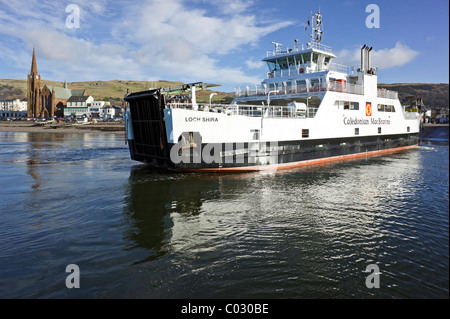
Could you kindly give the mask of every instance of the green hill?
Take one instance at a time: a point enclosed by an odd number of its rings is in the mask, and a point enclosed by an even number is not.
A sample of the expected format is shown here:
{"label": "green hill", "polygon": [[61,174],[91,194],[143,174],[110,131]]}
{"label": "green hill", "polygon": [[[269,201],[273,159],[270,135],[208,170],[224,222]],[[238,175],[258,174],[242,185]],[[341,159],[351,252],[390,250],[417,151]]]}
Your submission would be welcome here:
{"label": "green hill", "polygon": [[[127,88],[131,92],[136,92],[146,90],[152,86],[159,87],[165,87],[179,85],[183,82],[159,80],[155,82],[145,81],[138,81],[112,80],[110,81],[99,81],[69,82],[68,85],[70,89],[86,89],[88,95],[92,95],[97,100],[102,100],[109,101],[115,105],[121,105],[123,98],[127,92]],[[402,100],[407,96],[414,96],[423,97],[424,105],[436,108],[443,108],[448,109],[449,105],[449,84],[409,83],[397,83],[393,84],[379,84],[379,88],[384,88],[391,90],[398,91],[400,100]],[[26,99],[27,84],[26,80],[9,79],[0,79],[0,100],[15,99]],[[232,101],[234,94],[207,90],[196,93],[200,102],[208,102],[211,91],[218,94],[214,97],[214,102],[219,103],[228,103]],[[52,86],[63,87],[65,83],[52,81],[41,80],[41,88],[46,84]]]}
{"label": "green hill", "polygon": [[379,84],[378,87],[380,88],[384,88],[398,92],[400,101],[402,101],[405,97],[409,96],[413,96],[422,97],[424,102],[425,106],[432,108],[439,109],[449,109],[449,84],[442,84],[420,83],[395,83],[393,84]]}
{"label": "green hill", "polygon": [[[123,97],[126,95],[127,91],[132,92],[144,91],[152,87],[166,87],[179,85],[184,83],[175,81],[138,81],[112,80],[110,81],[96,81],[74,82],[69,82],[67,86],[71,89],[85,89],[88,95],[93,96],[95,100],[103,100],[108,101],[115,105],[121,105]],[[27,80],[9,79],[0,79],[0,100],[19,99],[26,99],[27,84]],[[214,98],[214,102],[230,102],[235,94],[220,92],[216,92],[217,94]],[[204,102],[209,101],[209,94],[216,91],[205,90],[197,93],[199,102]],[[46,85],[60,87],[64,87],[64,82],[60,82],[41,80],[41,89]]]}

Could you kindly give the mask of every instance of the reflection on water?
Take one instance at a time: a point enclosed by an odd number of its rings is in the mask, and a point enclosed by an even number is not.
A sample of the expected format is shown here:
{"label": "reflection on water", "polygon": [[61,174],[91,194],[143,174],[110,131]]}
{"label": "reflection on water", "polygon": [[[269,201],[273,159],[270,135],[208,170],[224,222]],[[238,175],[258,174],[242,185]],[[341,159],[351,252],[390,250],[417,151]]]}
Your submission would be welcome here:
{"label": "reflection on water", "polygon": [[[0,297],[94,298],[337,298],[448,297],[448,145],[428,145],[393,155],[278,172],[231,175],[166,173],[131,161],[123,137],[106,134],[54,134],[0,133],[1,162],[0,223]],[[70,290],[65,287],[65,266],[75,262],[81,269],[81,290]],[[381,274],[381,289],[367,289],[365,268],[370,264],[378,264]]]}
{"label": "reflection on water", "polygon": [[[423,271],[423,266],[415,264],[416,259],[428,259],[431,246],[438,257],[434,267],[443,271],[448,270],[448,246],[441,239],[448,235],[448,223],[441,224],[432,216],[426,227],[416,222],[424,219],[422,189],[414,186],[423,184],[423,153],[426,149],[362,161],[348,162],[276,173],[236,175],[169,174],[150,170],[144,166],[137,166],[131,172],[124,210],[134,227],[128,229],[126,239],[134,241],[137,246],[147,249],[150,254],[138,263],[166,257],[177,266],[182,266],[183,272],[170,275],[185,281],[186,289],[199,284],[186,279],[191,275],[203,282],[204,291],[196,291],[194,297],[207,297],[211,295],[221,297],[236,293],[236,287],[229,282],[239,282],[241,297],[340,297],[368,296],[383,297],[408,295],[405,291],[414,290],[413,275]],[[377,264],[382,268],[384,286],[388,290],[372,291],[364,287],[365,269],[368,264]],[[449,289],[428,283],[429,288],[418,292],[418,296],[437,296]],[[441,234],[435,238],[426,233],[431,226]],[[448,199],[448,189],[439,192]],[[432,271],[425,276],[432,277]]]}

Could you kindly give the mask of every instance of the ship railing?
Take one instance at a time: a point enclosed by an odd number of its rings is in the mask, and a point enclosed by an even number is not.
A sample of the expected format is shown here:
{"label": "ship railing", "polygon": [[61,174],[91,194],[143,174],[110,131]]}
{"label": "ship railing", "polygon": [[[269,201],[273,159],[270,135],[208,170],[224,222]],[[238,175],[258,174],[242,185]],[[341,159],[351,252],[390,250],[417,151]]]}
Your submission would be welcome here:
{"label": "ship railing", "polygon": [[317,72],[327,71],[331,71],[338,72],[350,75],[356,74],[356,68],[345,65],[339,64],[333,62],[331,63],[325,63],[311,64],[309,63],[292,66],[291,67],[272,71],[267,73],[267,79],[275,78],[279,78],[285,76],[295,76]]}
{"label": "ship railing", "polygon": [[191,103],[180,103],[172,102],[167,104],[166,103],[166,108],[175,109],[180,109],[195,110],[207,112],[222,113],[229,115],[236,115],[252,117],[279,118],[314,118],[318,110],[318,107],[308,107],[304,110],[300,111],[291,106],[274,106],[252,105],[240,105],[235,103],[230,105],[218,104],[198,103],[194,105]]}
{"label": "ship railing", "polygon": [[340,64],[333,62],[331,62],[328,66],[328,70],[331,71],[343,73],[351,75],[356,73],[355,67],[351,67],[346,65]]}
{"label": "ship railing", "polygon": [[236,88],[235,95],[237,97],[248,97],[267,96],[270,91],[272,95],[288,94],[297,93],[313,92],[328,91],[341,92],[345,93],[363,95],[364,93],[364,89],[362,85],[355,84],[342,82],[338,81],[329,81],[325,83],[318,82],[311,84],[306,84],[306,83],[294,85],[286,85],[282,84],[271,88],[263,87],[260,85],[241,87],[243,88]]}
{"label": "ship railing", "polygon": [[330,53],[332,53],[332,47],[318,43],[313,42],[315,43],[309,43],[299,44],[297,45],[293,48],[287,48],[283,50],[280,47],[276,50],[268,50],[266,56],[269,57],[273,57],[281,55],[289,54],[293,52],[297,52],[306,50],[311,49],[315,49]]}
{"label": "ship railing", "polygon": [[394,99],[398,99],[398,92],[394,91],[387,90],[383,88],[379,89],[378,89],[377,93],[377,97],[381,98]]}
{"label": "ship railing", "polygon": [[224,111],[228,115],[239,115],[253,117],[276,118],[313,118],[316,116],[318,109],[317,107],[308,107],[304,110],[300,111],[291,106],[273,106],[251,105],[244,105],[232,104]]}
{"label": "ship railing", "polygon": [[312,48],[315,49],[330,53],[332,53],[332,47],[315,42],[311,42],[313,43],[307,43],[307,48],[310,49]]}
{"label": "ship railing", "polygon": [[353,94],[363,95],[364,93],[364,87],[361,85],[354,84],[341,81],[329,81],[327,85],[327,89],[330,91],[346,93]]}
{"label": "ship railing", "polygon": [[191,103],[183,102],[177,103],[179,102],[171,102],[166,104],[166,108],[173,109],[181,109],[196,110],[208,112],[222,113],[229,105],[227,104],[217,104],[201,103],[197,103],[194,105]]}

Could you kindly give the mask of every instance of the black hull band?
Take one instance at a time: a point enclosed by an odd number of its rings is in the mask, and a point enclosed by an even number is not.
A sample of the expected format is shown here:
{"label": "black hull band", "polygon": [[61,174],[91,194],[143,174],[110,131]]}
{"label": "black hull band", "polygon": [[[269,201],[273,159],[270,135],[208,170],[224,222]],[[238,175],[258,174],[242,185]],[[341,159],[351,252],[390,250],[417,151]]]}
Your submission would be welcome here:
{"label": "black hull band", "polygon": [[265,166],[276,167],[289,167],[289,164],[307,162],[312,162],[322,159],[338,159],[342,157],[351,157],[355,155],[381,152],[389,150],[404,149],[418,144],[418,134],[403,134],[399,135],[369,136],[361,136],[345,138],[287,141],[259,143],[204,144],[195,145],[191,147],[182,147],[177,144],[168,144],[166,150],[173,150],[165,154],[170,156],[163,156],[159,153],[137,147],[134,140],[129,140],[129,146],[132,160],[144,162],[156,167],[177,170],[211,171],[230,170],[247,170],[247,171],[264,169]]}

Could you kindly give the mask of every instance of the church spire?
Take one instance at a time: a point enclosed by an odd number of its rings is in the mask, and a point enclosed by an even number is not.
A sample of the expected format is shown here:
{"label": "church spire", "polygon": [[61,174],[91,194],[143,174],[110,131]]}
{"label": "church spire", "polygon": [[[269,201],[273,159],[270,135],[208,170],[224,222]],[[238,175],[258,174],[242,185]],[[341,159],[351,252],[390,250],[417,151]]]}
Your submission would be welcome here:
{"label": "church spire", "polygon": [[38,73],[37,68],[36,58],[35,53],[35,48],[33,48],[33,54],[32,61],[31,70],[30,74],[36,74]]}

